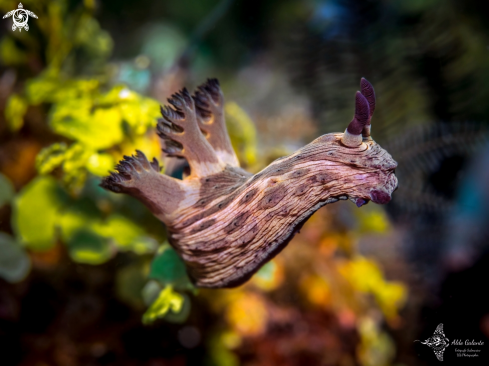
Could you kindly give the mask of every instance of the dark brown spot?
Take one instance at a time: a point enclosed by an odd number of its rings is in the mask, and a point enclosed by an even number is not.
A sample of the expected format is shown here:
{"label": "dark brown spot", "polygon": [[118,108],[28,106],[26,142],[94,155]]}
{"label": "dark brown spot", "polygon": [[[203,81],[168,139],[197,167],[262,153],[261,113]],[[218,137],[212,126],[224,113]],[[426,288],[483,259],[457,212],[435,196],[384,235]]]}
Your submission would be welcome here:
{"label": "dark brown spot", "polygon": [[250,211],[246,211],[237,216],[231,223],[224,228],[224,232],[227,234],[230,234],[236,231],[243,226],[243,225],[251,214],[251,212]]}
{"label": "dark brown spot", "polygon": [[278,215],[284,217],[288,216],[291,209],[292,208],[288,205],[286,205],[280,209],[280,212],[278,212]]}
{"label": "dark brown spot", "polygon": [[195,228],[190,231],[190,234],[194,234],[204,230],[208,228],[213,225],[216,221],[215,219],[211,219],[206,221],[205,221],[198,225],[199,226]]}
{"label": "dark brown spot", "polygon": [[[206,247],[200,248],[192,248],[191,250],[192,256],[187,259],[186,260],[186,264],[189,264],[194,263],[192,259],[197,257],[201,258],[204,256],[214,255],[219,254],[225,251],[227,247],[223,247],[221,246],[217,247],[209,246],[209,248],[204,248]],[[199,264],[195,265],[198,266]]]}
{"label": "dark brown spot", "polygon": [[317,181],[321,183],[326,183],[328,180],[328,175],[326,174],[317,174],[316,177]]}
{"label": "dark brown spot", "polygon": [[264,173],[259,173],[255,174],[251,180],[251,182],[253,182],[259,179],[263,174]]}
{"label": "dark brown spot", "polygon": [[255,237],[259,230],[259,229],[258,225],[255,225],[243,234],[234,242],[232,246],[234,247],[239,246],[237,247],[247,244],[252,241]]}
{"label": "dark brown spot", "polygon": [[279,164],[279,167],[275,167],[271,166],[269,168],[265,169],[264,174],[269,177],[278,176],[278,175],[282,175],[288,172],[293,168],[293,164],[292,164],[288,161],[283,161],[283,162]]}
{"label": "dark brown spot", "polygon": [[207,241],[202,241],[195,243],[191,250],[192,252],[196,251],[205,252],[209,252],[213,251],[217,249],[225,249],[230,246],[229,245],[227,238],[225,239],[211,242]]}
{"label": "dark brown spot", "polygon": [[196,215],[192,216],[184,221],[182,224],[182,226],[183,228],[188,226],[191,225],[197,221],[201,220],[204,216],[202,212]]}
{"label": "dark brown spot", "polygon": [[241,205],[246,204],[252,200],[256,195],[258,192],[258,188],[254,188],[248,192],[240,201],[239,204]]}
{"label": "dark brown spot", "polygon": [[278,185],[274,187],[267,189],[265,194],[261,200],[258,205],[258,209],[268,209],[273,207],[277,205],[285,196],[287,191],[286,190],[284,186],[285,185]]}
{"label": "dark brown spot", "polygon": [[210,216],[219,211],[226,208],[240,193],[240,191],[236,191],[228,196],[217,204],[195,215],[190,217],[183,222],[181,228],[179,225],[178,229],[184,228],[202,219],[202,218]]}
{"label": "dark brown spot", "polygon": [[190,259],[195,256],[205,258],[210,255],[217,254],[224,252],[225,250],[229,248],[229,244],[227,239],[220,240],[211,242],[207,241],[201,241],[196,243],[190,250],[192,254],[189,258]]}
{"label": "dark brown spot", "polygon": [[207,205],[207,200],[203,199],[201,200],[199,200],[196,205],[198,207],[205,207],[206,203]]}
{"label": "dark brown spot", "polygon": [[225,170],[219,173],[200,179],[200,199],[197,204],[203,200],[206,202],[196,207],[205,207],[205,205],[217,198],[231,193],[238,188],[243,185],[247,178],[246,176],[242,174],[241,169],[227,166]]}
{"label": "dark brown spot", "polygon": [[303,176],[307,174],[310,170],[308,169],[299,169],[295,171],[294,171],[291,173],[289,175],[290,178],[298,178]]}
{"label": "dark brown spot", "polygon": [[300,196],[307,192],[307,185],[303,184],[301,185],[300,185],[295,189],[293,194],[296,196]]}

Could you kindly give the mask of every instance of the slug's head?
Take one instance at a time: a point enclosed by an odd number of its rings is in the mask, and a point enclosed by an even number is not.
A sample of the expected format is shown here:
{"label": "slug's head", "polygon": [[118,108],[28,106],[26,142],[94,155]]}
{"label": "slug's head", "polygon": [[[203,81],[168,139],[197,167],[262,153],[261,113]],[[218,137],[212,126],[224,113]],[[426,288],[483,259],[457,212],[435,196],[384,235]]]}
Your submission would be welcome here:
{"label": "slug's head", "polygon": [[394,190],[397,189],[398,182],[395,173],[397,163],[386,150],[385,150],[371,138],[371,121],[375,106],[375,92],[373,86],[364,78],[361,78],[361,91],[357,91],[355,98],[355,115],[343,134],[326,135],[321,138],[330,150],[328,160],[340,163],[345,167],[341,174],[354,177],[356,186],[350,188],[349,198],[360,207],[371,200],[375,203],[382,204],[388,203]]}

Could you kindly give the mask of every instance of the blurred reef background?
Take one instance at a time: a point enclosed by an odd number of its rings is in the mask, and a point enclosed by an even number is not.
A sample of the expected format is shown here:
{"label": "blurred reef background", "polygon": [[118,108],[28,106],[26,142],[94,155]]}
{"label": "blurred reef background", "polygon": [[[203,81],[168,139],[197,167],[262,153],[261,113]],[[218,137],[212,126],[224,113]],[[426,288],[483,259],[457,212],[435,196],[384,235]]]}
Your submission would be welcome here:
{"label": "blurred reef background", "polygon": [[[426,365],[438,362],[430,348],[412,341],[429,337],[441,322],[449,339],[489,339],[489,300],[483,295],[489,268],[489,3],[475,0],[198,0],[105,0],[26,0],[22,5],[39,17],[29,19],[29,31],[11,31],[12,18],[3,19],[0,28],[0,307],[0,364],[5,366],[176,365],[269,365],[381,366]],[[371,204],[359,209],[349,201],[328,205],[317,212],[282,253],[266,265],[246,284],[233,290],[197,290],[190,284],[181,261],[166,240],[165,227],[136,200],[100,189],[100,180],[123,157],[138,149],[170,170],[173,162],[162,158],[160,142],[154,130],[160,107],[170,95],[185,86],[191,90],[211,76],[219,79],[225,96],[228,129],[243,168],[255,173],[277,158],[290,153],[324,133],[344,131],[353,114],[355,92],[363,75],[374,85],[378,99],[371,135],[398,161],[399,188],[387,206]],[[2,14],[17,8],[17,1],[0,0]],[[447,348],[445,363],[455,362],[455,353]],[[489,348],[476,360],[488,364]]]}

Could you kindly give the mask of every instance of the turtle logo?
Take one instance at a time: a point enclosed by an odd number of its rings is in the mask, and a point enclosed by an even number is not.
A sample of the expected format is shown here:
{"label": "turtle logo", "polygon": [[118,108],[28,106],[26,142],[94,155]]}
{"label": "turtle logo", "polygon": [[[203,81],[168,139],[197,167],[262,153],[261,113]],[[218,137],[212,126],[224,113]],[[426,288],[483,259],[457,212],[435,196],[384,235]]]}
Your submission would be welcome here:
{"label": "turtle logo", "polygon": [[449,341],[444,334],[443,329],[443,325],[441,322],[437,327],[433,335],[429,338],[423,342],[418,340],[417,341],[428,346],[433,349],[436,356],[439,361],[443,361],[443,355],[445,350],[449,345]]}
{"label": "turtle logo", "polygon": [[18,27],[19,31],[21,31],[23,27],[27,32],[29,29],[29,27],[27,23],[28,21],[29,16],[36,18],[38,18],[34,13],[28,10],[23,9],[23,5],[19,2],[18,8],[9,12],[4,16],[3,17],[4,19],[8,17],[13,16],[13,21],[12,30],[15,31]]}

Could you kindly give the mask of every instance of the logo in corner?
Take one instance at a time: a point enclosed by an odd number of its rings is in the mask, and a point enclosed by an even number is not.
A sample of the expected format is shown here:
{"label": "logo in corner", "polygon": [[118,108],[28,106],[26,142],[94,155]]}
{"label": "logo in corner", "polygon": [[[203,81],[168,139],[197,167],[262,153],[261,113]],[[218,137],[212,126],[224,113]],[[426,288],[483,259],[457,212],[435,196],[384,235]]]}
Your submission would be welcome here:
{"label": "logo in corner", "polygon": [[423,342],[418,340],[417,341],[428,346],[433,349],[436,356],[439,361],[443,361],[443,355],[445,350],[449,345],[449,341],[444,334],[443,329],[443,325],[441,322],[437,327],[433,335],[429,338]]}
{"label": "logo in corner", "polygon": [[21,31],[23,27],[27,32],[29,29],[29,27],[27,23],[29,18],[29,16],[36,18],[38,18],[34,13],[28,10],[24,9],[23,10],[23,5],[19,2],[18,8],[9,12],[5,15],[3,16],[3,20],[4,19],[11,16],[13,17],[13,21],[12,30],[15,31],[18,27],[19,31]]}

